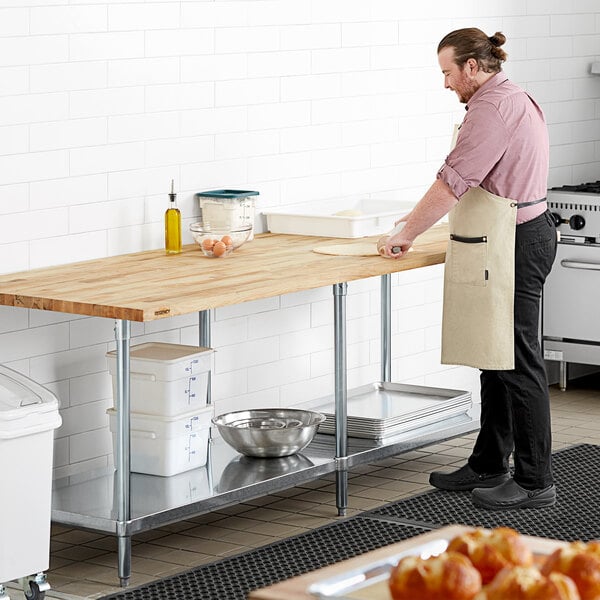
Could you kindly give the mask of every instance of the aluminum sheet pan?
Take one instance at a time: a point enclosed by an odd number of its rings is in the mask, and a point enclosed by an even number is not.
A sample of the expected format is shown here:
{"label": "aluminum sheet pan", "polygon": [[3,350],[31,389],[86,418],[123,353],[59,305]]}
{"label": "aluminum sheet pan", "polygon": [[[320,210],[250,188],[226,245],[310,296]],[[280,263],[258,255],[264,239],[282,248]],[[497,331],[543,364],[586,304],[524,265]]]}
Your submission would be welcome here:
{"label": "aluminum sheet pan", "polygon": [[[434,412],[434,413],[423,415],[405,422],[379,428],[367,428],[357,424],[348,423],[348,436],[353,437],[372,439],[381,439],[407,432],[422,427],[440,422],[463,414],[467,414],[471,407],[471,403],[465,403]],[[318,431],[323,434],[331,435],[335,434],[335,424],[333,420],[330,422],[324,422]]]}
{"label": "aluminum sheet pan", "polygon": [[375,594],[375,589],[380,588],[389,578],[391,570],[402,557],[418,555],[424,558],[438,555],[445,551],[450,541],[446,538],[440,538],[412,547],[383,559],[343,573],[323,579],[309,586],[308,593],[322,600],[334,598],[340,600],[359,600],[373,598],[381,599],[381,593]]}
{"label": "aluminum sheet pan", "polygon": [[[425,402],[420,410],[405,412],[409,408],[406,403],[396,405],[397,415],[386,419],[374,419],[359,417],[351,415],[348,416],[348,421],[369,428],[384,428],[388,426],[404,423],[411,420],[457,406],[465,404],[470,404],[471,400],[470,395],[465,395],[467,396],[454,398],[451,402],[434,402],[434,404],[427,406]],[[377,401],[381,399],[375,394],[371,401],[376,400],[373,403],[373,410],[377,410]],[[334,419],[334,413],[324,413]],[[354,404],[350,401],[351,406]]]}
{"label": "aluminum sheet pan", "polygon": [[[377,382],[372,384],[349,390],[347,396],[347,416],[348,436],[372,439],[380,439],[469,412],[472,406],[471,393],[467,391],[409,385],[387,382]],[[315,409],[326,415],[326,421],[319,426],[319,433],[335,434],[335,415],[333,399],[327,398],[315,402]]]}

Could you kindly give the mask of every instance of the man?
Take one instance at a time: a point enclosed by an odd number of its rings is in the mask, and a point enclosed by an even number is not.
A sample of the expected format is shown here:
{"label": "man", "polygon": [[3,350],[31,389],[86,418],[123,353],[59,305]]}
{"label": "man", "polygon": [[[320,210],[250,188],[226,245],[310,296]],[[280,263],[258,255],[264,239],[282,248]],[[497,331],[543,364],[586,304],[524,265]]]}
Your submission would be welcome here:
{"label": "man", "polygon": [[[450,239],[446,256],[442,334],[442,363],[474,366],[481,370],[481,428],[467,464],[455,472],[431,472],[430,484],[444,490],[471,490],[474,505],[490,509],[538,508],[554,504],[556,496],[551,464],[551,425],[547,379],[538,339],[539,298],[556,253],[556,231],[545,201],[547,183],[549,150],[547,129],[541,108],[521,89],[510,81],[500,68],[507,55],[501,47],[507,38],[499,32],[490,37],[477,28],[455,30],[443,38],[437,49],[445,87],[455,92],[467,111],[452,149],[428,191],[407,217],[403,229],[388,239],[383,252],[391,258],[405,257],[415,238],[449,212]],[[514,477],[509,474],[509,456],[514,449]]]}

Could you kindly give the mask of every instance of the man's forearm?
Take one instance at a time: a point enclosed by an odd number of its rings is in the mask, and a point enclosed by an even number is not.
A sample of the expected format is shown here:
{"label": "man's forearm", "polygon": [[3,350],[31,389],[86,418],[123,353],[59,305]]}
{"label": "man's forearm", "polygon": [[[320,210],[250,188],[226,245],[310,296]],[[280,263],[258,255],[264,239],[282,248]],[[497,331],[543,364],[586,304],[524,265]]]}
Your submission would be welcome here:
{"label": "man's forearm", "polygon": [[413,241],[419,235],[428,229],[445,215],[457,204],[458,200],[449,187],[440,178],[436,180],[408,216],[406,220],[406,224],[401,233],[402,237]]}

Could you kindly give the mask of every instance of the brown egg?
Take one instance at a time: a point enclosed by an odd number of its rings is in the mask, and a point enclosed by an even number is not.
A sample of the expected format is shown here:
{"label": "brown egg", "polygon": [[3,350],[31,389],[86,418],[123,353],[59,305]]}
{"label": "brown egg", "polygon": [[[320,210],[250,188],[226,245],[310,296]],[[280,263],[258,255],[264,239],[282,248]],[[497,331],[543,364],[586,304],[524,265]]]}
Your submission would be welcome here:
{"label": "brown egg", "polygon": [[233,239],[228,235],[224,235],[221,239],[221,241],[225,244],[227,248],[231,248],[233,245]]}
{"label": "brown egg", "polygon": [[215,240],[208,238],[202,239],[201,246],[204,251],[210,251],[212,250],[215,243]]}
{"label": "brown egg", "polygon": [[212,249],[213,254],[215,257],[219,257],[223,256],[226,252],[227,251],[227,247],[223,241],[217,241],[214,245]]}

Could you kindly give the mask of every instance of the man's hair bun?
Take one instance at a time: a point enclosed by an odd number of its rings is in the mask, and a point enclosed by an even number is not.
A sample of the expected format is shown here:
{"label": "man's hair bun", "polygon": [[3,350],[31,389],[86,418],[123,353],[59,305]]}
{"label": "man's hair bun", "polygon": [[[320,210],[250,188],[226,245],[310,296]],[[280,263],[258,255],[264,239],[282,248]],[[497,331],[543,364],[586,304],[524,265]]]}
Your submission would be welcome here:
{"label": "man's hair bun", "polygon": [[500,32],[496,32],[492,37],[491,35],[488,39],[494,46],[499,47],[503,45],[506,41],[506,37]]}

